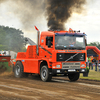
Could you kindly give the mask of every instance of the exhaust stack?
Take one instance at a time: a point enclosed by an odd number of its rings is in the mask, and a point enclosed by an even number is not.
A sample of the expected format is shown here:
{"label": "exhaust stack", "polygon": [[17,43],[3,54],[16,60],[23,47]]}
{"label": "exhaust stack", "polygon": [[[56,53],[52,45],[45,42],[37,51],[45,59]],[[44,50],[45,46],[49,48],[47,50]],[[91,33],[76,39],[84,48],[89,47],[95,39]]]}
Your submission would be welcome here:
{"label": "exhaust stack", "polygon": [[37,55],[39,55],[39,43],[40,31],[37,31]]}
{"label": "exhaust stack", "polygon": [[39,43],[40,33],[39,29],[35,26],[35,28],[37,31],[37,52],[36,50],[38,56],[39,54]]}

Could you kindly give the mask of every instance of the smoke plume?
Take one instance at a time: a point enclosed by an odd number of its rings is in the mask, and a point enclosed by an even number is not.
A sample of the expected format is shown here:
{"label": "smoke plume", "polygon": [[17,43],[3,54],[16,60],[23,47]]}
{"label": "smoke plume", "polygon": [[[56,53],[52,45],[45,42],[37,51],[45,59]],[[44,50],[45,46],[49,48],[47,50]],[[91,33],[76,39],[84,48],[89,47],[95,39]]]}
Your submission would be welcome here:
{"label": "smoke plume", "polygon": [[14,10],[14,11],[16,15],[20,20],[24,28],[26,29],[34,26],[34,21],[35,23],[36,19],[41,19],[42,14],[43,15],[45,7],[43,6],[45,5],[44,0],[19,0],[14,2],[16,2],[16,4],[17,4],[15,9]]}
{"label": "smoke plume", "polygon": [[43,17],[46,10],[47,24],[50,30],[51,29],[57,30],[58,29],[63,30],[65,29],[64,25],[71,16],[72,13],[74,12],[81,13],[83,9],[83,6],[86,2],[86,0],[0,0],[0,4],[3,3],[7,2],[8,3],[7,6],[8,12],[10,12],[14,14],[20,21],[22,25],[22,29],[26,29],[25,30],[33,28],[34,24],[35,23],[36,23],[37,18],[39,23],[40,19],[41,21],[41,17]]}
{"label": "smoke plume", "polygon": [[9,13],[10,12],[14,14],[14,16],[18,18],[22,26],[21,25],[22,29],[28,30],[26,29],[30,29],[34,27],[34,23],[37,23],[35,22],[37,18],[38,19],[41,19],[41,16],[43,16],[45,9],[45,4],[44,0],[0,0],[0,4],[3,3],[1,4],[6,4],[7,5],[7,9]]}
{"label": "smoke plume", "polygon": [[49,28],[50,29],[57,30],[58,29],[63,30],[65,29],[64,25],[66,21],[67,23],[68,18],[70,18],[72,13],[74,12],[81,13],[83,9],[83,6],[86,2],[86,0],[47,0],[47,12],[46,12],[48,23],[47,24]]}

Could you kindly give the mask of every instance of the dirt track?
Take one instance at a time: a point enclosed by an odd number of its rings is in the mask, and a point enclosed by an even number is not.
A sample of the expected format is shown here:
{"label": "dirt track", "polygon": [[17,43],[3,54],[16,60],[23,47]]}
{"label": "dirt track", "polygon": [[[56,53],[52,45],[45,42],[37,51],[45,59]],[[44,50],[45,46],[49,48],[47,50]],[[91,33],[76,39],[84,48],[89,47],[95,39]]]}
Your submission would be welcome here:
{"label": "dirt track", "polygon": [[54,76],[51,82],[42,82],[40,78],[36,75],[32,76],[30,76],[27,78],[19,78],[21,79],[15,78],[13,74],[8,74],[10,75],[6,75],[0,76],[0,100],[100,100],[100,82],[95,81],[83,80],[79,79],[77,82],[69,82],[68,78],[64,77],[57,77],[56,79]]}

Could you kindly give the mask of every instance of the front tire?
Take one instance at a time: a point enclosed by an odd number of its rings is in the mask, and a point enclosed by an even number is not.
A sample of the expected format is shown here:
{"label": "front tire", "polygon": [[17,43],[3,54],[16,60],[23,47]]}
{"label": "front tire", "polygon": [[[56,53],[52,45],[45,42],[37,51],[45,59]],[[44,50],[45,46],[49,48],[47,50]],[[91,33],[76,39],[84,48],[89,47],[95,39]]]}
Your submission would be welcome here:
{"label": "front tire", "polygon": [[70,81],[77,81],[79,78],[80,74],[79,73],[75,73],[73,74],[68,74],[68,79],[69,77]]}
{"label": "front tire", "polygon": [[45,65],[43,66],[42,67],[40,72],[41,80],[45,82],[46,82],[51,80],[52,78],[52,74],[49,74],[49,70],[47,66]]}
{"label": "front tire", "polygon": [[26,73],[24,73],[24,71],[22,63],[19,61],[17,62],[16,63],[14,69],[14,74],[16,78],[28,77],[27,76],[29,75]]}

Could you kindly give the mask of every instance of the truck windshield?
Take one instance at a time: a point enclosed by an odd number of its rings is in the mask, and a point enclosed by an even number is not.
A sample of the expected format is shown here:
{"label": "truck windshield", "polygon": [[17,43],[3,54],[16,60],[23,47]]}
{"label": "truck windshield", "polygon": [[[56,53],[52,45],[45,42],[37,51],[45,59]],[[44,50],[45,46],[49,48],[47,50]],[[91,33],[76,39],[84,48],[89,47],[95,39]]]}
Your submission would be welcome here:
{"label": "truck windshield", "polygon": [[55,49],[60,49],[58,50],[65,49],[81,49],[79,50],[84,49],[85,49],[85,43],[84,36],[79,37],[75,36],[55,36]]}

